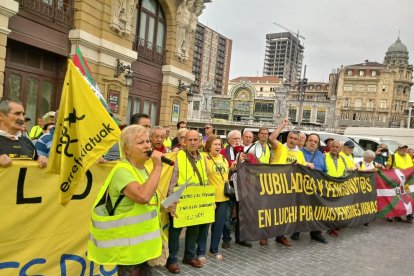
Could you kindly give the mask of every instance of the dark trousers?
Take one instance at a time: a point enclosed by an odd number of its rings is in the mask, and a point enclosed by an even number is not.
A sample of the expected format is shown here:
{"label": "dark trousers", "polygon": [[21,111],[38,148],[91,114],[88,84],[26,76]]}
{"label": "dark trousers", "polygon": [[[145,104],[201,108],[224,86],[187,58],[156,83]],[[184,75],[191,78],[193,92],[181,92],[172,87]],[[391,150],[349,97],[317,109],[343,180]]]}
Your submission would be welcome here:
{"label": "dark trousers", "polygon": [[202,257],[206,255],[206,250],[208,234],[208,231],[210,227],[210,224],[202,224],[197,226],[199,226],[199,232],[197,242],[197,257]]}
{"label": "dark trousers", "polygon": [[218,253],[218,249],[220,241],[222,234],[223,234],[223,241],[224,239],[224,234],[223,232],[227,213],[229,208],[229,204],[228,200],[223,202],[216,202],[215,217],[215,222],[212,224],[211,229],[211,237],[210,252],[213,253]]}
{"label": "dark trousers", "polygon": [[[182,229],[183,228],[173,228],[173,219],[170,215],[169,237],[168,241],[169,251],[169,256],[167,262],[167,264],[177,263],[178,259],[177,255],[179,250],[179,239]],[[196,259],[196,243],[198,238],[199,232],[199,226],[197,225],[195,226],[190,226],[186,228],[185,240],[185,244],[184,259]]]}
{"label": "dark trousers", "polygon": [[239,212],[240,208],[239,206],[239,202],[236,201],[235,203],[236,207],[236,212],[235,229],[235,239],[236,241],[240,241],[240,227]]}
{"label": "dark trousers", "polygon": [[231,226],[232,217],[233,201],[231,200],[227,201],[226,200],[227,206],[227,210],[226,210],[224,223],[223,230],[223,241],[226,242],[230,242],[231,240],[231,234],[232,224]]}

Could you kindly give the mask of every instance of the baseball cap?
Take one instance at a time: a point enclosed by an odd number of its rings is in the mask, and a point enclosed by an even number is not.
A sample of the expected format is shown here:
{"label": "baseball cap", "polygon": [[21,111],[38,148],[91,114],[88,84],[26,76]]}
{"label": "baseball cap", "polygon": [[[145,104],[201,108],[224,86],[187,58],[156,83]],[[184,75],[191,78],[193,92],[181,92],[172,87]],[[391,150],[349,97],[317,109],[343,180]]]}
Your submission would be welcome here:
{"label": "baseball cap", "polygon": [[346,147],[355,147],[355,144],[350,140],[349,140],[345,142],[344,145]]}
{"label": "baseball cap", "polygon": [[406,145],[400,145],[399,144],[398,149],[403,148],[408,148],[408,146]]}
{"label": "baseball cap", "polygon": [[55,117],[55,113],[54,111],[50,111],[48,112],[43,116],[43,120],[45,121],[51,118],[51,117]]}

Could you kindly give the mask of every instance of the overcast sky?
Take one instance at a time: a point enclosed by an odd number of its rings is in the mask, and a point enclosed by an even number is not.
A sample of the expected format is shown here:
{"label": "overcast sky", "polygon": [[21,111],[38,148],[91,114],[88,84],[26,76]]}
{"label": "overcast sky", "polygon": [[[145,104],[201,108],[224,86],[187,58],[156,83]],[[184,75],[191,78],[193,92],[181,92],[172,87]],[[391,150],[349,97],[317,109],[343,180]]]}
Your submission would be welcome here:
{"label": "overcast sky", "polygon": [[306,75],[310,81],[327,81],[330,72],[335,68],[345,65],[361,63],[366,59],[382,63],[388,47],[395,42],[400,31],[401,41],[406,45],[410,54],[410,65],[414,62],[414,0],[264,0],[214,0],[210,3],[206,4],[206,8],[200,17],[199,21],[216,31],[233,40],[233,48],[230,71],[230,78],[242,76],[261,76],[263,69],[265,42],[265,35],[269,33],[286,31],[272,23],[276,22],[295,32],[299,31],[305,38],[304,62],[307,66]]}

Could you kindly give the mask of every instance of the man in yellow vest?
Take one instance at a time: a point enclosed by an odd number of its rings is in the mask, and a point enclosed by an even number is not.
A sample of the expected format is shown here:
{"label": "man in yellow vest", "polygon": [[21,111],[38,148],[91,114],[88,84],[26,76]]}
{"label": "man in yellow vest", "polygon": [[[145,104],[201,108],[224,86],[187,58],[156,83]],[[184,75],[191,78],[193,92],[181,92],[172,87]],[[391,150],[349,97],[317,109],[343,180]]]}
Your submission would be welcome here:
{"label": "man in yellow vest", "polygon": [[340,141],[335,140],[331,142],[330,147],[330,151],[326,153],[325,157],[325,161],[328,175],[334,177],[344,177],[347,171],[347,162],[345,158],[340,154],[341,150],[341,145]]}
{"label": "man in yellow vest", "polygon": [[[413,160],[411,156],[408,153],[408,146],[406,145],[400,145],[397,149],[397,151],[388,158],[386,168],[387,170],[392,168],[397,169],[406,169],[414,166]],[[413,214],[409,214],[406,218],[408,223],[412,223],[413,219]],[[399,221],[403,221],[402,218],[395,218]]]}
{"label": "man in yellow vest", "polygon": [[274,156],[270,162],[272,164],[295,164],[297,163],[306,166],[306,162],[303,154],[297,146],[298,141],[299,137],[299,131],[290,131],[287,137],[287,140],[285,144],[283,144],[276,139],[284,127],[288,125],[289,122],[287,118],[284,118],[278,128],[271,134],[269,138],[269,142],[272,147],[273,152]]}
{"label": "man in yellow vest", "polygon": [[[206,185],[208,181],[207,176],[205,159],[202,156],[198,149],[200,142],[199,133],[194,130],[189,130],[186,134],[185,138],[186,150],[179,150],[177,154],[177,162],[175,163],[174,170],[170,183],[169,194],[173,192],[174,187],[183,185],[187,182],[194,185]],[[182,261],[184,264],[188,264],[196,268],[200,268],[203,266],[203,262],[196,258],[196,244],[199,237],[199,231],[206,232],[208,231],[208,224],[206,225],[199,225],[189,226],[186,228],[184,257]],[[169,235],[169,255],[166,266],[169,272],[176,274],[181,273],[178,264],[179,239],[182,229],[173,227],[173,218],[170,216]],[[207,236],[205,238],[207,241]]]}
{"label": "man in yellow vest", "polygon": [[163,143],[165,147],[169,150],[171,150],[172,144],[172,140],[169,136],[170,132],[170,130],[169,126],[164,126],[165,132],[164,142]]}
{"label": "man in yellow vest", "polygon": [[[342,177],[346,175],[347,169],[347,162],[345,158],[340,154],[341,150],[341,145],[340,141],[334,140],[333,140],[330,145],[330,151],[325,154],[325,160],[327,172],[328,175],[334,177]],[[328,234],[334,237],[336,237],[339,235],[335,229],[330,229],[332,230],[328,230]]]}
{"label": "man in yellow vest", "polygon": [[31,140],[34,140],[40,138],[40,135],[41,137],[43,133],[42,129],[44,125],[44,122],[42,117],[38,117],[40,118],[37,118],[37,125],[33,126],[30,131],[29,136]]}
{"label": "man in yellow vest", "polygon": [[345,158],[347,165],[347,169],[348,171],[352,171],[356,170],[356,165],[353,156],[353,152],[355,145],[350,139],[343,144],[342,150],[340,153],[340,155],[344,158]]}
{"label": "man in yellow vest", "polygon": [[262,148],[262,155],[259,159],[260,163],[265,164],[269,164],[270,162],[271,153],[270,148],[268,144],[269,133],[269,129],[263,127],[259,129],[258,136],[259,142]]}
{"label": "man in yellow vest", "polygon": [[388,158],[387,162],[386,169],[396,168],[397,169],[406,169],[411,167],[414,166],[413,161],[411,157],[408,153],[408,146],[406,145],[403,145],[399,146],[396,152]]}
{"label": "man in yellow vest", "polygon": [[[295,131],[290,131],[288,135],[286,144],[283,144],[277,140],[278,137],[281,131],[287,126],[289,122],[288,118],[284,118],[279,126],[274,131],[269,138],[269,142],[272,147],[273,153],[274,156],[270,162],[272,164],[295,164],[297,163],[306,166],[306,162],[302,151],[301,152],[297,146],[299,136],[299,132]],[[285,246],[291,246],[290,242],[289,242],[285,236],[276,236],[276,242],[281,244]]]}

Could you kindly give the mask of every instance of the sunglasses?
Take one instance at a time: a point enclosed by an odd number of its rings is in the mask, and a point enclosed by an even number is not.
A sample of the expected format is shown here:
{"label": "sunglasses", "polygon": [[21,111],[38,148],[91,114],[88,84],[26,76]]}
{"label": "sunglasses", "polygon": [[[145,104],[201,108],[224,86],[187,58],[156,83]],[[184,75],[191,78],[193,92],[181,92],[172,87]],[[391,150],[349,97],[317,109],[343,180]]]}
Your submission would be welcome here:
{"label": "sunglasses", "polygon": [[212,127],[206,127],[203,129],[210,129]]}

